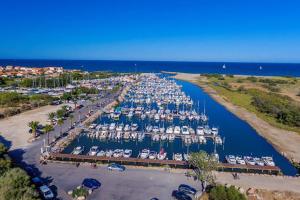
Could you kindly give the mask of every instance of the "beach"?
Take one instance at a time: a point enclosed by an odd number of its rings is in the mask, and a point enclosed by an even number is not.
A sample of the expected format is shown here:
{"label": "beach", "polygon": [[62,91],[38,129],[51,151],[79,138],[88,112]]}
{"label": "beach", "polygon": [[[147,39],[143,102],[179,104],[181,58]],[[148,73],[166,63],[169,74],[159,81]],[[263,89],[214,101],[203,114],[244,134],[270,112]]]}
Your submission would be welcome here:
{"label": "beach", "polygon": [[206,83],[206,78],[202,78],[199,82],[200,74],[178,73],[174,77],[177,79],[191,82],[199,86],[216,101],[222,105],[228,110],[237,116],[241,119],[245,121],[250,125],[263,137],[279,151],[279,152],[290,160],[296,162],[300,163],[300,135],[294,132],[281,129],[275,127],[266,122],[255,115],[254,113],[250,112],[244,108],[235,105],[228,101],[224,97],[220,96],[217,92]]}

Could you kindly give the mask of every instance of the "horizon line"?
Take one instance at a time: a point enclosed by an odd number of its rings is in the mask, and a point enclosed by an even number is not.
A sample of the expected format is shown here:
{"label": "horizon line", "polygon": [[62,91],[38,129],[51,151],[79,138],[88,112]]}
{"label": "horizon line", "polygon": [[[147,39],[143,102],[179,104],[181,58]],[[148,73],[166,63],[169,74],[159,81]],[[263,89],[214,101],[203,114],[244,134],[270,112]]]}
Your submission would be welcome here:
{"label": "horizon line", "polygon": [[14,61],[23,60],[27,60],[54,61],[103,61],[122,62],[178,62],[197,63],[226,63],[243,63],[266,64],[300,64],[300,61],[296,62],[290,61],[292,62],[284,62],[264,61],[206,61],[180,60],[150,60],[130,59],[78,59],[58,58],[0,58],[0,62],[2,60],[16,60]]}

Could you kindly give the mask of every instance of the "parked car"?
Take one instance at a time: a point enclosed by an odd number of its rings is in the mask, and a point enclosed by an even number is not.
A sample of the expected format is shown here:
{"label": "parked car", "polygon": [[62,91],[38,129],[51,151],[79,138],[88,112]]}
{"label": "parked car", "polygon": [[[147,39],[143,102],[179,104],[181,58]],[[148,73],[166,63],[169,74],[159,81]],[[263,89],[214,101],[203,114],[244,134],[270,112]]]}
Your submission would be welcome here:
{"label": "parked car", "polygon": [[39,177],[34,177],[33,179],[32,177],[32,181],[36,186],[40,186],[44,185],[44,181]]}
{"label": "parked car", "polygon": [[192,200],[192,198],[183,192],[176,190],[175,189],[172,193],[172,197],[176,199],[177,200]]}
{"label": "parked car", "polygon": [[198,191],[194,188],[190,186],[185,184],[181,184],[178,188],[178,191],[185,192],[183,193],[195,195],[197,192]]}
{"label": "parked car", "polygon": [[49,187],[45,185],[44,185],[39,188],[41,192],[43,197],[48,200],[51,199],[55,198],[54,197],[54,194],[53,193]]}
{"label": "parked car", "polygon": [[101,186],[101,184],[98,180],[90,178],[87,178],[83,180],[82,185],[82,186],[87,188],[88,189],[94,190],[100,188]]}
{"label": "parked car", "polygon": [[122,165],[116,164],[117,163],[113,163],[108,165],[108,170],[111,170],[122,171],[120,172],[125,171],[126,168]]}

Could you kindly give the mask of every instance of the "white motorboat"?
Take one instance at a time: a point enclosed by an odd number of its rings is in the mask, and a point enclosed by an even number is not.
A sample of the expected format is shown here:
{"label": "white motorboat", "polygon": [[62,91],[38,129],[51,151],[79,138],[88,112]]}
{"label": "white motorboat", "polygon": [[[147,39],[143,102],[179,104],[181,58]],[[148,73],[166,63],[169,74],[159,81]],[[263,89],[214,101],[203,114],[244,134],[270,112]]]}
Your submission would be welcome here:
{"label": "white motorboat", "polygon": [[123,124],[119,124],[116,129],[117,132],[121,132],[123,129]]}
{"label": "white motorboat", "polygon": [[202,135],[199,136],[199,141],[201,144],[205,144],[206,142],[206,138]]}
{"label": "white motorboat", "polygon": [[174,130],[174,134],[176,134],[176,135],[180,134],[180,130],[181,131],[179,126],[175,126]]}
{"label": "white motorboat", "polygon": [[118,158],[123,156],[123,151],[124,153],[123,149],[116,149],[115,151],[114,149],[113,157]]}
{"label": "white motorboat", "polygon": [[106,152],[102,150],[98,152],[97,155],[98,156],[105,156],[106,154]]}
{"label": "white motorboat", "polygon": [[188,161],[190,157],[190,155],[188,154],[184,154],[184,156],[183,156],[185,161]]}
{"label": "white motorboat", "polygon": [[175,153],[173,156],[173,160],[180,161],[184,160],[183,159],[183,157],[181,153]]}
{"label": "white motorboat", "polygon": [[218,128],[214,127],[212,127],[211,132],[211,134],[216,135],[218,135]]}
{"label": "white motorboat", "polygon": [[167,134],[172,134],[173,132],[173,127],[171,126],[169,126],[166,131]]}
{"label": "white motorboat", "polygon": [[226,160],[229,164],[237,164],[235,156],[231,155],[227,155],[229,156],[225,156]]}
{"label": "white motorboat", "polygon": [[126,124],[124,128],[124,131],[130,131],[131,129],[130,125]]}
{"label": "white motorboat", "polygon": [[155,151],[150,151],[149,155],[149,159],[156,159],[157,157],[157,152]]}
{"label": "white motorboat", "polygon": [[89,150],[88,155],[93,156],[95,156],[99,151],[99,147],[97,146],[93,146],[90,148],[90,152]]}
{"label": "white motorboat", "polygon": [[266,166],[275,166],[275,164],[272,157],[271,157],[266,156],[262,157],[262,159],[264,162]]}
{"label": "white motorboat", "polygon": [[244,156],[244,161],[245,159],[246,164],[251,165],[255,165],[256,163],[254,159],[250,156]]}
{"label": "white motorboat", "polygon": [[198,126],[196,130],[196,134],[199,135],[204,135],[203,127],[202,126]]}
{"label": "white motorboat", "polygon": [[145,159],[148,158],[150,151],[149,149],[143,149],[140,154],[141,159]]}
{"label": "white motorboat", "polygon": [[189,131],[187,126],[182,126],[181,131],[182,134],[185,135],[189,135]]}
{"label": "white motorboat", "polygon": [[162,134],[161,136],[161,140],[167,140],[168,139],[168,135],[166,134]]}
{"label": "white motorboat", "polygon": [[77,148],[76,146],[72,152],[72,154],[77,155],[83,154],[81,153],[84,151],[84,147],[82,146],[77,146]]}
{"label": "white motorboat", "polygon": [[131,156],[132,154],[132,150],[130,149],[125,149],[124,154],[123,152],[123,157],[126,158],[132,157]]}
{"label": "white motorboat", "polygon": [[110,131],[115,130],[116,126],[116,124],[115,123],[111,123],[109,127],[109,129]]}
{"label": "white motorboat", "polygon": [[238,164],[245,165],[246,163],[244,159],[242,157],[236,156],[236,163]]}
{"label": "white motorboat", "polygon": [[265,165],[263,160],[261,158],[255,157],[252,159],[254,160],[256,165],[263,166]]}
{"label": "white motorboat", "polygon": [[132,123],[131,130],[132,131],[136,131],[138,128],[138,124],[134,123],[133,125]]}
{"label": "white motorboat", "polygon": [[105,156],[108,157],[112,157],[114,152],[112,150],[108,150],[105,152]]}

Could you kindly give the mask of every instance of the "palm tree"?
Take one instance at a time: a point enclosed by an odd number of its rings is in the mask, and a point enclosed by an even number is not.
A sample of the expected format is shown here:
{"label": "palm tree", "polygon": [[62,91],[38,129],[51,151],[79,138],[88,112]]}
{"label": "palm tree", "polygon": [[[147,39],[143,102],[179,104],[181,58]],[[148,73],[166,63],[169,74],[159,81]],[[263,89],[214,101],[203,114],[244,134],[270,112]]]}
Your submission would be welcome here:
{"label": "palm tree", "polygon": [[36,134],[39,124],[39,122],[37,121],[32,121],[28,123],[28,126],[31,128],[34,139],[37,135]]}
{"label": "palm tree", "polygon": [[67,110],[68,106],[67,105],[63,105],[61,108],[61,111],[62,109],[65,113],[69,110]]}
{"label": "palm tree", "polygon": [[57,122],[60,127],[60,136],[62,133],[62,126],[64,123],[63,119],[61,118],[59,118]]}
{"label": "palm tree", "polygon": [[47,124],[46,126],[45,124],[44,131],[47,135],[47,143],[49,146],[49,133],[54,129],[52,125]]}
{"label": "palm tree", "polygon": [[48,112],[48,118],[51,122],[51,124],[55,116],[55,113],[54,112],[50,112],[49,114]]}

